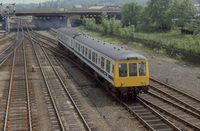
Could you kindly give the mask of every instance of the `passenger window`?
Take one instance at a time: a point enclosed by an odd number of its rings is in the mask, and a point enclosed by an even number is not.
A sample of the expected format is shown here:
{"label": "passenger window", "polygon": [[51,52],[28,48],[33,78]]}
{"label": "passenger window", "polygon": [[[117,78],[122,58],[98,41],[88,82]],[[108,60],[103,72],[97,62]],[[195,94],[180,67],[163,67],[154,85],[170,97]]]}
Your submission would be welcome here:
{"label": "passenger window", "polygon": [[80,52],[80,44],[78,44],[78,52]]}
{"label": "passenger window", "polygon": [[97,54],[95,54],[96,58],[95,56],[96,59],[95,62],[97,65],[97,61],[98,57]]}
{"label": "passenger window", "polygon": [[78,45],[76,41],[76,51],[78,49]]}
{"label": "passenger window", "polygon": [[98,64],[100,64],[100,55],[98,58]]}
{"label": "passenger window", "polygon": [[127,64],[123,63],[124,64],[119,64],[119,77],[127,77]]}
{"label": "passenger window", "polygon": [[91,50],[89,50],[89,58],[91,61]]}
{"label": "passenger window", "polygon": [[92,52],[92,60],[95,64],[95,54],[96,53]]}
{"label": "passenger window", "polygon": [[106,71],[110,73],[110,61],[108,60],[106,60]]}
{"label": "passenger window", "polygon": [[137,76],[137,63],[130,63],[129,66],[129,76]]}
{"label": "passenger window", "polygon": [[101,67],[104,69],[105,58],[103,57],[101,57]]}
{"label": "passenger window", "polygon": [[84,46],[82,46],[82,53],[84,56]]}
{"label": "passenger window", "polygon": [[139,76],[146,76],[146,63],[139,63]]}
{"label": "passenger window", "polygon": [[85,55],[87,58],[87,53],[88,49],[86,47],[85,49]]}

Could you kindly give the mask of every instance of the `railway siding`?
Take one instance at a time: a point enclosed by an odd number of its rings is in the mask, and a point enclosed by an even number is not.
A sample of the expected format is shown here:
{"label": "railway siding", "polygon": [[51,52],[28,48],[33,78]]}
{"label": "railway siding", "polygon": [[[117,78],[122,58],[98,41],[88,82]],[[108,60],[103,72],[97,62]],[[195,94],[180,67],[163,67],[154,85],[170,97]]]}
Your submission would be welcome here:
{"label": "railway siding", "polygon": [[183,106],[188,109],[192,111],[193,112],[198,113],[200,116],[200,100],[194,97],[179,90],[171,86],[165,84],[159,81],[152,79],[151,78],[150,86],[151,90],[155,92],[159,92],[165,99],[169,99],[169,97],[172,101],[173,99],[173,103],[177,103],[182,106]]}
{"label": "railway siding", "polygon": [[[200,119],[199,108],[198,103],[199,105],[199,100],[183,92],[158,81],[153,79],[151,79],[150,84],[150,89],[148,94],[141,94],[140,97],[148,104],[152,106],[152,107],[165,114],[164,116],[166,117],[166,115],[172,118],[171,121],[176,125],[182,129],[185,130],[189,128],[196,130],[200,130]],[[181,124],[179,123],[180,121],[181,123]]]}

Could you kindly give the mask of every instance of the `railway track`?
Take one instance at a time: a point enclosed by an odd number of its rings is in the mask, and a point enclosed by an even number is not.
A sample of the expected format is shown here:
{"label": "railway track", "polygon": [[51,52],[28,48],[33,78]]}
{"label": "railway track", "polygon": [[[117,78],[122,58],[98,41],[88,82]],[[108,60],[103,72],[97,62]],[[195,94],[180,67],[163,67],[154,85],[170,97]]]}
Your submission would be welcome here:
{"label": "railway track", "polygon": [[150,87],[152,91],[160,92],[158,93],[165,95],[162,97],[167,98],[169,98],[174,101],[174,103],[180,104],[179,105],[184,107],[198,114],[200,114],[200,100],[188,94],[184,93],[184,92],[177,89],[173,87],[159,81],[154,79],[150,78],[151,82],[150,80]]}
{"label": "railway track", "polygon": [[0,65],[1,67],[4,63],[13,52],[14,52],[15,48],[17,48],[19,46],[19,42],[15,41],[12,43],[12,44],[3,51],[0,53]]}
{"label": "railway track", "polygon": [[[199,104],[198,99],[196,99],[192,97],[187,95],[180,91],[174,91],[174,89],[168,89],[166,88],[161,91],[161,86],[165,86],[164,85],[163,83],[159,85],[159,89],[154,89],[153,84],[151,84],[150,94],[145,94],[138,97],[136,102],[127,102],[129,103],[120,102],[127,110],[143,123],[145,127],[150,130],[185,130],[189,129],[194,130],[200,130],[199,127],[199,110],[198,112],[200,106],[197,104]],[[56,52],[60,52],[58,51],[52,50],[54,48],[50,49],[50,50],[55,53]],[[160,96],[155,94],[155,92],[159,92],[161,97]],[[168,92],[167,94],[163,94],[163,92]],[[166,99],[173,99],[173,101],[168,100]],[[166,119],[170,119],[170,121],[168,120]],[[153,81],[150,82],[153,83]],[[160,105],[158,104],[161,103]]]}
{"label": "railway track", "polygon": [[[139,98],[137,98],[137,101],[133,100],[135,101],[124,102],[119,99],[113,94],[113,95],[118,102],[121,103],[122,106],[126,108],[124,109],[129,111],[128,112],[141,122],[148,130],[164,130],[168,131],[173,130],[181,130],[161,115],[155,110],[148,105],[142,100]],[[78,83],[79,83],[70,72],[68,69],[66,69],[70,76]],[[90,76],[95,79],[92,75],[91,73]],[[102,82],[99,81],[100,85]],[[77,66],[79,66],[78,64]],[[81,88],[81,85],[80,86]]]}
{"label": "railway track", "polygon": [[154,108],[160,112],[162,112],[166,117],[170,116],[171,121],[177,125],[180,129],[184,130],[186,129],[187,130],[188,128],[192,130],[200,130],[200,123],[199,104],[199,100],[183,92],[163,83],[153,79],[151,79],[150,85],[150,89],[148,94],[144,94],[140,95],[141,99],[146,103],[150,105]]}
{"label": "railway track", "polygon": [[19,40],[19,36],[22,35],[20,31],[19,30],[20,28],[18,24],[18,26],[16,36],[14,34],[14,36],[10,38],[11,44],[1,52],[0,53],[0,68],[4,63],[14,51],[19,45],[20,42],[17,40]]}
{"label": "railway track", "polygon": [[[69,92],[66,85],[64,83],[57,71],[59,68],[54,66],[53,62],[50,59],[48,55],[41,45],[41,44],[34,33],[29,33],[32,31],[31,28],[27,27],[27,28],[29,35],[28,37],[30,37],[29,40],[31,41],[35,55],[39,64],[39,67],[42,73],[43,78],[45,82],[46,87],[47,88],[42,90],[46,90],[46,91],[50,97],[50,102],[51,103],[47,102],[49,107],[48,108],[51,115],[53,129],[56,130],[91,130],[89,126],[78,107],[75,101]],[[34,41],[31,39],[35,39]]]}
{"label": "railway track", "polygon": [[[180,130],[180,129],[176,127],[176,126],[166,119],[152,108],[149,106],[139,98],[138,97],[136,102],[129,102],[125,103],[116,97],[115,97],[126,109],[127,110],[135,117],[149,130]],[[55,51],[58,49],[56,49],[53,51],[50,49],[53,52],[57,54],[59,56],[59,51]],[[80,66],[76,64],[77,63],[74,63],[78,66]],[[71,73],[70,76],[73,76]],[[93,77],[91,73],[90,75]],[[60,56],[64,57],[61,55],[60,55]],[[101,83],[103,82],[98,82]],[[70,72],[69,70],[68,72]]]}
{"label": "railway track", "polygon": [[10,130],[32,130],[31,119],[30,102],[29,93],[28,82],[26,64],[26,59],[25,48],[23,40],[23,31],[21,31],[21,35],[18,30],[17,34],[20,34],[21,36],[20,40],[15,44],[14,48],[11,49],[15,51],[11,51],[10,51],[9,55],[13,52],[13,60],[11,68],[11,72],[10,76],[8,92],[3,95],[7,94],[7,102],[4,114],[3,131]]}

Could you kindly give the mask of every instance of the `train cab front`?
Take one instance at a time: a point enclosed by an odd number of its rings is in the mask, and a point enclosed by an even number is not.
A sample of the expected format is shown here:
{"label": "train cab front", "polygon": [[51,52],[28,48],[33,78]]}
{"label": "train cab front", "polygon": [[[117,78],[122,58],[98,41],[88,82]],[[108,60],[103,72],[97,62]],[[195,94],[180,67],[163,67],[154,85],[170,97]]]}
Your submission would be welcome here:
{"label": "train cab front", "polygon": [[119,61],[115,63],[114,84],[114,85],[120,93],[122,95],[130,96],[133,97],[137,96],[140,92],[148,92],[149,78],[148,60],[135,60],[133,61]]}

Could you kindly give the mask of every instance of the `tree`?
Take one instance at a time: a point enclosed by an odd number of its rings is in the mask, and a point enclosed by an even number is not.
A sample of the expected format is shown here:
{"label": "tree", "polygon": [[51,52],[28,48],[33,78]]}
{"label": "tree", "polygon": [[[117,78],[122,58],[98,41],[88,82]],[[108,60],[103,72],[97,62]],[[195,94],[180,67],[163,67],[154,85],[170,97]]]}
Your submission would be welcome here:
{"label": "tree", "polygon": [[83,16],[82,23],[82,24],[86,26],[86,22],[87,20],[85,16]]}
{"label": "tree", "polygon": [[183,28],[188,21],[192,18],[193,18],[195,14],[197,11],[197,10],[194,5],[194,2],[190,0],[173,0],[172,4],[170,8],[169,16],[172,18],[176,18],[178,19],[177,24],[178,25],[182,27]]}
{"label": "tree", "polygon": [[100,20],[103,28],[104,32],[108,33],[110,31],[110,27],[107,14],[106,12],[102,12],[100,19],[102,20]]}
{"label": "tree", "polygon": [[139,18],[140,19],[142,11],[144,6],[140,4],[137,2],[126,2],[123,6],[121,10],[122,15],[122,19],[121,19],[123,26],[135,25],[133,26],[137,27],[137,26]]}
{"label": "tree", "polygon": [[158,30],[170,30],[172,25],[172,20],[169,16],[168,14],[169,10],[169,9],[171,5],[172,0],[151,0],[149,3],[149,4],[147,8],[147,13],[149,16],[151,20],[152,21],[150,22],[155,24],[155,28]]}

